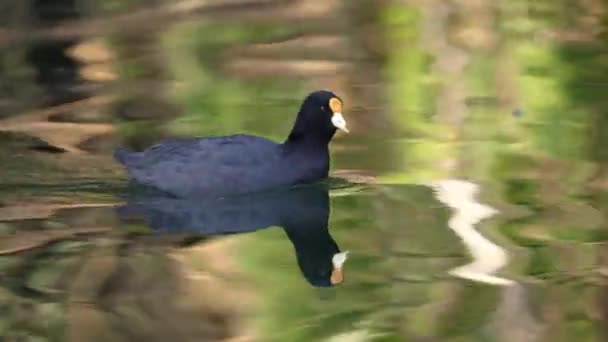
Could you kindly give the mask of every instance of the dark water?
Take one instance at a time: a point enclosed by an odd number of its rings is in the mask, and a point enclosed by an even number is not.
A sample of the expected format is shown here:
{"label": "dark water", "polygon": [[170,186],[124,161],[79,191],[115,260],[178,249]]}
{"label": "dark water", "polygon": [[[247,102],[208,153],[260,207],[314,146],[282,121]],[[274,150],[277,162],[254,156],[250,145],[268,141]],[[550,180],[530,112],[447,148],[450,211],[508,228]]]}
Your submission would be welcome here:
{"label": "dark water", "polygon": [[[608,299],[607,272],[608,138],[608,2],[602,1],[423,2],[290,0],[181,2],[97,1],[9,1],[0,5],[0,212],[0,341],[597,341],[607,340]],[[246,132],[282,141],[287,134],[300,101],[312,89],[329,88],[345,99],[345,116],[352,134],[338,134],[332,143],[332,179],[324,184],[232,198],[190,201],[132,192],[127,188],[124,174],[110,156],[116,145],[144,148],[165,137]],[[341,269],[331,259],[348,251]]]}

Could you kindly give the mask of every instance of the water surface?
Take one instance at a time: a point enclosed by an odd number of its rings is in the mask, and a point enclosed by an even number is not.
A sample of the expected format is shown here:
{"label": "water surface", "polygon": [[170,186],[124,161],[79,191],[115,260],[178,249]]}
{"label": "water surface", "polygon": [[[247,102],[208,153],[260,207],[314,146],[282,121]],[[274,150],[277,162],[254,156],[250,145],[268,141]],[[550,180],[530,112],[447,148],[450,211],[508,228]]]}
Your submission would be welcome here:
{"label": "water surface", "polygon": [[[607,336],[606,237],[607,174],[606,169],[608,65],[605,1],[423,2],[301,1],[157,2],[144,6],[142,1],[83,2],[79,7],[66,0],[50,7],[35,1],[28,9],[10,1],[0,20],[0,242],[0,340],[19,341],[363,341],[603,341]],[[304,95],[317,88],[332,89],[346,101],[344,113],[352,134],[338,134],[332,143],[332,179],[327,183],[248,196],[193,201],[129,192],[123,170],[110,157],[116,145],[141,149],[169,136],[213,135],[245,132],[283,141]],[[338,275],[331,258],[348,250],[348,256]]]}

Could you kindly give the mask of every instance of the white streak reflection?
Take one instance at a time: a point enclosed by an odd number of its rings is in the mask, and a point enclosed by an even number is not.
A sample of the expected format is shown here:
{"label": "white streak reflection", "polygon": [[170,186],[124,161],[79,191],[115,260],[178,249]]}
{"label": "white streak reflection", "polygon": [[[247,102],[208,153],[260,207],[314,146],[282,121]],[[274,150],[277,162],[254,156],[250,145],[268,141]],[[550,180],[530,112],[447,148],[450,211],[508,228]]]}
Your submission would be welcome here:
{"label": "white streak reflection", "polygon": [[471,253],[473,261],[469,264],[452,269],[449,273],[455,276],[480,282],[501,286],[515,284],[512,280],[496,276],[495,273],[508,262],[507,253],[499,246],[487,239],[473,227],[476,223],[495,214],[497,211],[493,208],[477,202],[475,196],[478,192],[478,185],[467,181],[449,179],[434,182],[432,186],[439,201],[453,209],[454,213],[448,222],[448,226],[461,238]]}

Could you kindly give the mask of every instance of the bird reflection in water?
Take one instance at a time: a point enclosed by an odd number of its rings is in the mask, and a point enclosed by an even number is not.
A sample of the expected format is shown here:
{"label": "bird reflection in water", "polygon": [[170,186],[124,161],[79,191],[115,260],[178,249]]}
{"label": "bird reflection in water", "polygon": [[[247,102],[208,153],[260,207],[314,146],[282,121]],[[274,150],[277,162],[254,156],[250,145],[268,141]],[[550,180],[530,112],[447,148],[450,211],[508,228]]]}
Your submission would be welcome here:
{"label": "bird reflection in water", "polygon": [[326,287],[340,284],[344,282],[343,267],[349,252],[342,252],[328,231],[328,222],[330,211],[329,188],[327,184],[314,184],[267,192],[220,198],[177,198],[164,195],[128,195],[127,203],[117,208],[120,218],[124,220],[141,219],[156,233],[181,234],[206,237],[233,234],[248,233],[272,227],[281,227],[294,247],[298,265],[303,275],[310,284],[317,287]]}

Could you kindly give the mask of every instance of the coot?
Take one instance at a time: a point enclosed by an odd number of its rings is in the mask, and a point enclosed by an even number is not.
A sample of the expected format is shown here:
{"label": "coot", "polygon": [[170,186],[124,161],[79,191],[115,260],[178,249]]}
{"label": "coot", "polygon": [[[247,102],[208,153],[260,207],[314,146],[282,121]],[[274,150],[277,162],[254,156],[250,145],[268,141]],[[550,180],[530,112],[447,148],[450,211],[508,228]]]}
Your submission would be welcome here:
{"label": "coot", "polygon": [[141,152],[135,152],[120,148],[115,151],[114,156],[127,170],[130,179],[136,183],[155,188],[179,197],[187,196],[236,194],[254,192],[277,187],[316,182],[327,177],[329,168],[329,154],[328,145],[338,128],[348,133],[342,113],[343,101],[331,91],[314,91],[304,99],[289,136],[283,143],[277,143],[266,138],[244,134],[199,138],[175,138],[165,140]]}

